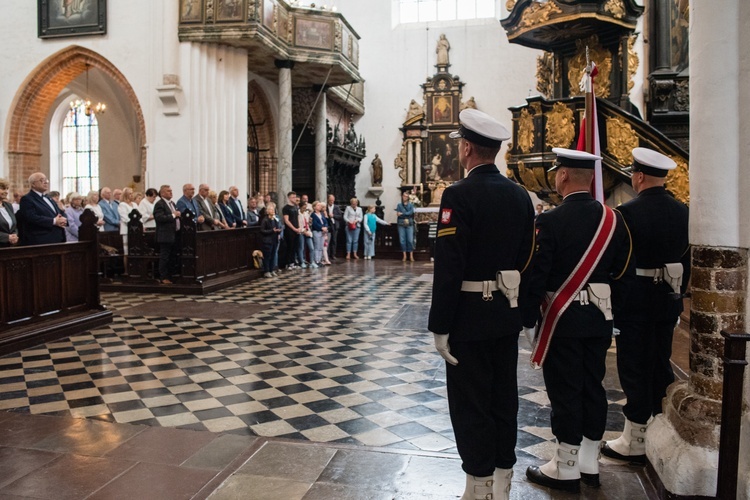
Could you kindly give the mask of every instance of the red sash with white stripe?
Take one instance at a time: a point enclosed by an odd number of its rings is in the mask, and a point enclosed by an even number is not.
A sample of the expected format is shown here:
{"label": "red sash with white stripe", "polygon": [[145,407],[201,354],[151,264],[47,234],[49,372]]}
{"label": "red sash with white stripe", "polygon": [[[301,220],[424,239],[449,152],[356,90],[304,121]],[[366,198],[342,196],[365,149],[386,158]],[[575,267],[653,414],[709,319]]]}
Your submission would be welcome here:
{"label": "red sash with white stripe", "polygon": [[555,328],[560,318],[570,305],[575,297],[587,282],[600,260],[613,236],[616,225],[616,218],[613,210],[603,204],[603,214],[594,237],[580,260],[568,278],[543,307],[543,316],[542,320],[531,357],[531,365],[536,369],[541,368],[546,357]]}

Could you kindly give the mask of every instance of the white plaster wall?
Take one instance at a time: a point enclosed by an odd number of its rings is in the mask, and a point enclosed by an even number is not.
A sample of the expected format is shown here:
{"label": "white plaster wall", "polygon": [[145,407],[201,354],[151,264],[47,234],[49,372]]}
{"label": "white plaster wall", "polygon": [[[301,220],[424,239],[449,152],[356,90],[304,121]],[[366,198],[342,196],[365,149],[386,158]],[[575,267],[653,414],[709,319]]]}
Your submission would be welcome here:
{"label": "white plaster wall", "polygon": [[[371,180],[369,170],[374,154],[379,153],[384,165],[383,185],[386,190],[381,197],[388,220],[395,219],[392,208],[398,203],[400,179],[392,163],[401,149],[402,137],[400,132],[411,98],[422,104],[422,83],[436,71],[434,65],[436,61],[435,46],[441,33],[445,33],[451,45],[450,56],[450,73],[460,76],[465,85],[463,92],[464,100],[474,95],[479,109],[496,117],[511,129],[511,114],[507,107],[525,104],[525,99],[536,87],[536,58],[540,52],[509,43],[502,27],[497,19],[413,24],[392,26],[392,0],[368,0],[368,9],[362,8],[362,0],[337,0],[336,5],[360,36],[360,71],[365,81],[365,115],[356,122],[356,131],[364,135],[367,146],[367,156],[363,159],[360,173],[357,178],[356,193],[364,205],[373,204],[374,198],[366,196]],[[504,147],[497,159],[501,172],[505,173]]]}
{"label": "white plaster wall", "polygon": [[[235,183],[242,188],[247,185],[246,120],[247,94],[247,58],[244,50],[206,45],[179,43],[174,30],[163,30],[164,23],[176,21],[177,0],[109,1],[107,35],[41,40],[35,37],[37,14],[36,3],[25,0],[3,0],[3,15],[0,19],[0,46],[6,48],[0,56],[3,67],[3,77],[0,81],[0,156],[2,160],[0,175],[7,175],[8,113],[21,86],[38,65],[51,55],[72,45],[78,45],[97,52],[111,62],[125,77],[135,92],[145,120],[146,145],[136,144],[136,152],[143,145],[147,152],[146,187],[157,187],[164,182],[178,187],[187,182],[207,182],[214,187],[223,187]],[[165,116],[155,87],[162,85],[166,65],[167,72],[178,71],[182,91],[179,116]],[[112,182],[119,184],[136,173],[130,165],[122,172],[112,173]],[[113,130],[110,136],[115,138],[133,128],[130,123]],[[163,60],[162,53],[177,54],[180,61]],[[112,146],[111,153],[113,163],[118,159],[117,147]],[[111,138],[102,137],[103,145]]]}

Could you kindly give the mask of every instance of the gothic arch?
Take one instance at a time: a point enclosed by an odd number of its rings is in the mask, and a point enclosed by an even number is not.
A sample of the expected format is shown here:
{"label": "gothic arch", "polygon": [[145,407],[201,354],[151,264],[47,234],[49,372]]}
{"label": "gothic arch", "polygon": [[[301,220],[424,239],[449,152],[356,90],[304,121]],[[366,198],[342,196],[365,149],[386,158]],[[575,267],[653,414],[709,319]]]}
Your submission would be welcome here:
{"label": "gothic arch", "polygon": [[251,192],[260,191],[264,194],[270,191],[276,191],[277,181],[277,162],[276,129],[274,120],[269,101],[264,90],[256,81],[252,80],[248,85],[248,176]]}
{"label": "gothic arch", "polygon": [[140,147],[140,164],[141,178],[145,179],[146,163],[146,141],[145,124],[142,111],[135,92],[123,74],[110,62],[98,53],[79,46],[71,46],[50,56],[36,67],[22,85],[15,97],[9,115],[7,142],[7,151],[9,166],[9,180],[17,188],[24,187],[27,178],[34,172],[44,170],[40,164],[40,158],[42,154],[42,136],[46,120],[57,97],[65,87],[88,68],[97,68],[115,83],[131,103],[137,119],[137,143]]}

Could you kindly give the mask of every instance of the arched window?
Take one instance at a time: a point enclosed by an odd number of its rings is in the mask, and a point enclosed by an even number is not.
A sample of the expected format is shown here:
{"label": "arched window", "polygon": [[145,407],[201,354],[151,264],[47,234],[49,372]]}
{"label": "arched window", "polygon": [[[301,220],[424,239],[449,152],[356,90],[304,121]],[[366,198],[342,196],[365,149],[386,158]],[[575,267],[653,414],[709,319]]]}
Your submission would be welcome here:
{"label": "arched window", "polygon": [[90,191],[99,189],[99,132],[96,114],[90,110],[87,116],[85,106],[77,106],[69,110],[64,120],[62,129],[61,152],[62,193],[66,194],[75,191],[84,195]]}

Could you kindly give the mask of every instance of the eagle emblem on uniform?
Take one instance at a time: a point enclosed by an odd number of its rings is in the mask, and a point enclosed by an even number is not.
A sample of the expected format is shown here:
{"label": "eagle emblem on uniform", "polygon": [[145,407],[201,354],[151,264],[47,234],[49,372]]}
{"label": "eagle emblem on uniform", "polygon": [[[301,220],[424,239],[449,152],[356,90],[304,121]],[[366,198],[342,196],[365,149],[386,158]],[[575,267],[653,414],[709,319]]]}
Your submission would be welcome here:
{"label": "eagle emblem on uniform", "polygon": [[452,213],[452,209],[443,209],[441,213],[441,223],[444,224],[449,224],[451,220]]}

